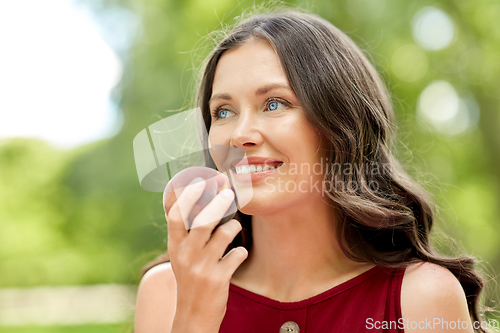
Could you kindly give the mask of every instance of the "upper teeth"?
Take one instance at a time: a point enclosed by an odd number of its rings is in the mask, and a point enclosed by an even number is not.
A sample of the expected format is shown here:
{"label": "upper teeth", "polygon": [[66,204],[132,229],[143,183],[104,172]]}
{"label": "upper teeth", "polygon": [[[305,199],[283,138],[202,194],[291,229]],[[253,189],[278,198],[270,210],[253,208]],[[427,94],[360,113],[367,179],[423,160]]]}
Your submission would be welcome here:
{"label": "upper teeth", "polygon": [[275,167],[266,165],[265,164],[261,165],[255,165],[254,164],[247,166],[248,165],[236,166],[235,167],[236,173],[239,174],[246,174],[255,172],[259,172],[269,170],[275,169]]}

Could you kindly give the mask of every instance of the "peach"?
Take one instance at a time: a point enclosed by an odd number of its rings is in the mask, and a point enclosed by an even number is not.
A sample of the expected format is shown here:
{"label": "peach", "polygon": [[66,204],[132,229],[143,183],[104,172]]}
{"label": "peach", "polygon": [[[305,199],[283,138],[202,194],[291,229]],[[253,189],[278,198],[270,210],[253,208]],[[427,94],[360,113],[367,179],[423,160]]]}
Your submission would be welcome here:
{"label": "peach", "polygon": [[[177,200],[177,198],[182,192],[195,178],[200,177],[206,181],[206,185],[203,193],[200,198],[196,203],[188,217],[183,216],[185,227],[189,230],[194,219],[218,193],[227,188],[232,188],[234,193],[234,187],[232,187],[228,177],[214,169],[206,167],[197,166],[187,168],[179,172],[168,182],[164,191],[163,202],[165,211],[167,214]],[[224,214],[224,216],[217,226],[227,222],[233,218],[237,210],[237,207],[234,199],[231,205]]]}

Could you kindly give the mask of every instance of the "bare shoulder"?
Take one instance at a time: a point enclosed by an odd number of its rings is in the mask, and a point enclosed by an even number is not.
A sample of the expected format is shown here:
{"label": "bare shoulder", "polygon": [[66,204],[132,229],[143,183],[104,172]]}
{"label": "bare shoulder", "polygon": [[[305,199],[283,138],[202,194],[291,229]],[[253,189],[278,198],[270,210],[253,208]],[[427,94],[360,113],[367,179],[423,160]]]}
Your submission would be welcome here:
{"label": "bare shoulder", "polygon": [[[471,323],[465,294],[461,285],[457,278],[446,268],[439,265],[427,262],[411,264],[407,267],[403,279],[401,293],[401,304],[402,316],[407,323],[414,323],[413,327],[417,326],[421,323],[419,328],[405,327],[405,333],[418,332],[428,332],[435,331],[438,326],[441,332],[448,332],[444,322],[448,322],[449,332],[473,332]],[[461,324],[460,328],[456,327],[457,322]],[[455,325],[454,329],[450,329],[452,325]],[[452,320],[455,324],[449,324]],[[466,320],[467,324],[463,323]]]}
{"label": "bare shoulder", "polygon": [[146,284],[158,284],[162,285],[166,282],[173,282],[175,285],[175,276],[172,269],[170,261],[165,263],[159,264],[153,267],[146,272],[141,281],[141,285]]}
{"label": "bare shoulder", "polygon": [[170,332],[175,312],[176,298],[176,285],[175,276],[169,262],[155,266],[146,272],[141,281],[139,286],[136,304],[135,325],[134,333],[153,332],[169,333]]}
{"label": "bare shoulder", "polygon": [[403,289],[409,291],[413,290],[419,293],[424,292],[430,294],[438,293],[439,296],[443,296],[444,293],[454,294],[458,292],[463,292],[462,288],[457,278],[445,267],[435,264],[426,262],[412,264],[407,267],[403,281]]}

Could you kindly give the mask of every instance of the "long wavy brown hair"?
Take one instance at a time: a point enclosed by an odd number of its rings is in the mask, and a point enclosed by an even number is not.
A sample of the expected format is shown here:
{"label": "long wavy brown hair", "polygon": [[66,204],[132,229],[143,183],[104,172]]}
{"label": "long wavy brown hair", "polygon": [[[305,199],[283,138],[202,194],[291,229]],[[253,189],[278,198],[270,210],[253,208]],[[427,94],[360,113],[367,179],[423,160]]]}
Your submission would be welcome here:
{"label": "long wavy brown hair", "polygon": [[[401,268],[415,262],[431,262],[447,268],[457,277],[466,295],[470,316],[473,321],[480,321],[482,316],[479,306],[479,297],[483,287],[483,279],[474,269],[475,259],[469,256],[449,257],[437,254],[430,242],[430,234],[433,223],[435,206],[429,194],[407,174],[392,152],[395,133],[395,118],[388,92],[378,73],[355,43],[347,36],[329,22],[314,14],[279,7],[260,13],[251,13],[239,21],[229,33],[222,34],[222,40],[210,53],[202,64],[194,106],[201,108],[206,128],[210,130],[211,116],[208,102],[212,93],[212,87],[217,63],[224,52],[246,42],[251,38],[261,39],[270,43],[279,57],[291,87],[299,100],[308,119],[317,129],[329,147],[328,160],[334,166],[353,165],[352,172],[342,172],[341,168],[326,168],[324,183],[335,184],[347,184],[344,188],[333,187],[326,193],[336,206],[340,216],[337,229],[337,239],[344,253],[354,261],[369,262],[386,267]],[[241,222],[243,229],[228,247],[225,253],[237,246],[244,246],[249,252],[252,245],[251,216],[238,211],[235,217]],[[152,267],[169,260],[168,251],[144,267],[143,274]],[[217,168],[207,153],[207,165]],[[374,173],[373,166],[384,166]],[[478,332],[487,332],[480,328]]]}

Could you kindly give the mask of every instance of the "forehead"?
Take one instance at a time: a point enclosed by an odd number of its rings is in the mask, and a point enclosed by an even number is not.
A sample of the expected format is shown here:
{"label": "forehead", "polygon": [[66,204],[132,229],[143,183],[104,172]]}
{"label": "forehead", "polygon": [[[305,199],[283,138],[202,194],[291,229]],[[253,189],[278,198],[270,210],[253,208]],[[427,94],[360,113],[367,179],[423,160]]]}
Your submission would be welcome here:
{"label": "forehead", "polygon": [[232,90],[254,90],[261,86],[271,82],[280,82],[288,85],[288,80],[282,66],[278,56],[272,46],[267,41],[261,40],[254,40],[231,49],[223,53],[217,65],[213,83],[213,89],[214,93],[221,93]]}

